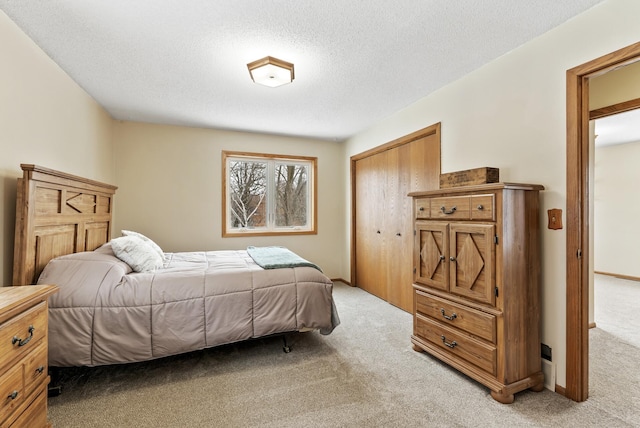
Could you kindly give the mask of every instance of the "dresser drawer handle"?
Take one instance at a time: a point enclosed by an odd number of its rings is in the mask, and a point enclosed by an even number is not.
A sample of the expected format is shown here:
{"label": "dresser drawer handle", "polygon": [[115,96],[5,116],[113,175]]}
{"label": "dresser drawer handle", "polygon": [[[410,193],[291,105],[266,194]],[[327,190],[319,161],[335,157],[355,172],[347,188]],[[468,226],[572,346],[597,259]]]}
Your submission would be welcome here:
{"label": "dresser drawer handle", "polygon": [[44,366],[40,366],[36,368],[35,371],[36,372],[39,374],[42,374],[44,370],[45,367]]}
{"label": "dresser drawer handle", "polygon": [[14,390],[11,394],[6,397],[12,400],[16,399],[18,396],[18,391],[16,390]]}
{"label": "dresser drawer handle", "polygon": [[425,209],[422,205],[420,208],[419,206],[419,211],[424,211]]}
{"label": "dresser drawer handle", "polygon": [[446,210],[446,208],[445,206],[441,206],[440,210],[445,214],[450,215],[450,214],[454,214],[457,209],[456,205],[455,207],[454,205],[450,210]]}
{"label": "dresser drawer handle", "polygon": [[25,339],[21,339],[16,336],[13,337],[12,341],[12,345],[15,345],[17,342],[19,347],[26,345],[32,339],[33,335],[33,333],[35,329],[33,325],[30,325],[28,330],[29,334],[29,336]]}
{"label": "dresser drawer handle", "polygon": [[454,311],[451,316],[447,316],[445,313],[445,309],[443,308],[441,308],[441,312],[444,318],[448,320],[452,321],[457,318],[457,315]]}
{"label": "dresser drawer handle", "polygon": [[477,210],[482,210],[484,209],[483,204],[482,206],[481,204],[477,206]]}
{"label": "dresser drawer handle", "polygon": [[443,342],[446,346],[450,348],[454,348],[457,346],[457,342],[455,341],[450,342],[450,343],[446,341],[446,339],[444,335],[441,335],[441,338]]}

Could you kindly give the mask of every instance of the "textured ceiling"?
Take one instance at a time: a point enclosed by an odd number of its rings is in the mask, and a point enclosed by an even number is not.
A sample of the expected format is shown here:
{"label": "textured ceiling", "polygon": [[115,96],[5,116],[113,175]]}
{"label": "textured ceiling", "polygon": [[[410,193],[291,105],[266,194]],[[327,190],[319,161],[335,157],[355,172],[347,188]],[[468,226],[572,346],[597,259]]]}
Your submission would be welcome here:
{"label": "textured ceiling", "polygon": [[[301,136],[341,141],[588,9],[603,0],[393,0],[188,0],[0,0],[0,8],[46,53],[116,119]],[[263,87],[252,82],[245,64],[268,55],[295,63],[295,82],[278,88]]]}

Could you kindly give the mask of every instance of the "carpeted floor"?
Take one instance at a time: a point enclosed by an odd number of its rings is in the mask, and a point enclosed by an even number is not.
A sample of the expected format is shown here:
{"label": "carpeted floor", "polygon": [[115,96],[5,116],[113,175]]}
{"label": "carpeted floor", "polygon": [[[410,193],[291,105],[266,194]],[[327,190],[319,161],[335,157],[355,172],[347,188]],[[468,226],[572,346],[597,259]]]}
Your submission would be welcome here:
{"label": "carpeted floor", "polygon": [[[538,393],[527,391],[518,394],[512,405],[499,404],[490,397],[488,389],[427,355],[413,351],[410,342],[412,319],[410,315],[358,289],[336,282],[334,294],[342,323],[330,336],[323,336],[315,332],[287,336],[293,351],[287,354],[282,351],[282,339],[277,337],[246,342],[144,363],[107,367],[66,369],[61,372],[63,393],[49,399],[49,417],[55,428],[90,427],[405,427],[413,426],[436,427],[625,427],[640,426],[640,351],[638,343],[624,338],[606,320],[606,312],[596,311],[597,328],[591,330],[591,370],[590,399],[583,403],[576,403],[548,390]],[[596,288],[596,304],[606,301],[598,296],[615,294]],[[634,300],[639,303],[640,285],[633,283]],[[637,328],[630,334],[639,335]],[[628,294],[623,300],[630,302]]]}

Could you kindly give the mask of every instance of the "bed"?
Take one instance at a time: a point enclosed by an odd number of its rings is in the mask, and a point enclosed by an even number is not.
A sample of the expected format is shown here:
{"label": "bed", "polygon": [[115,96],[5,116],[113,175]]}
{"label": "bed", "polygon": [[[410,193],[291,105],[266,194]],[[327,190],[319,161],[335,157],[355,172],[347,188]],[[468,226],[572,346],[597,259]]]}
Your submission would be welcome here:
{"label": "bed", "polygon": [[282,247],[250,247],[245,250],[207,251],[175,253],[164,252],[152,239],[134,231],[123,231],[123,236],[111,239],[114,186],[34,165],[22,164],[23,177],[18,180],[14,258],[14,284],[56,284],[60,291],[49,298],[49,365],[54,367],[95,366],[143,361],[240,341],[290,332],[315,330],[329,335],[340,322],[332,296],[332,282],[318,267]]}

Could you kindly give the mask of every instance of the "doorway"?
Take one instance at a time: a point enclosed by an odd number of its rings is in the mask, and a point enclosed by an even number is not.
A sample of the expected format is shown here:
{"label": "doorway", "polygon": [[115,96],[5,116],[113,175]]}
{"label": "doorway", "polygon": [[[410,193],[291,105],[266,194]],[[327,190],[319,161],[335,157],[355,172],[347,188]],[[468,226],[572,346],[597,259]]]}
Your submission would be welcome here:
{"label": "doorway", "polygon": [[566,277],[567,306],[566,333],[566,388],[563,395],[575,401],[584,401],[588,398],[589,372],[588,350],[589,316],[589,276],[591,267],[589,261],[591,250],[589,243],[589,191],[590,155],[589,132],[589,79],[608,72],[614,69],[640,60],[640,42],[571,69],[567,71],[567,192]]}

